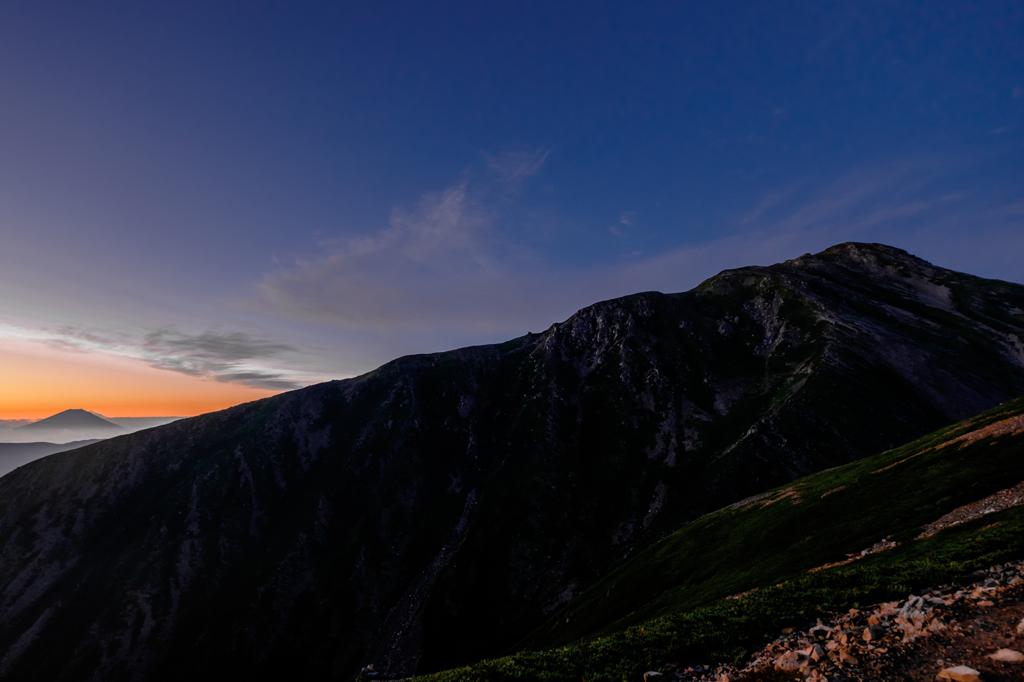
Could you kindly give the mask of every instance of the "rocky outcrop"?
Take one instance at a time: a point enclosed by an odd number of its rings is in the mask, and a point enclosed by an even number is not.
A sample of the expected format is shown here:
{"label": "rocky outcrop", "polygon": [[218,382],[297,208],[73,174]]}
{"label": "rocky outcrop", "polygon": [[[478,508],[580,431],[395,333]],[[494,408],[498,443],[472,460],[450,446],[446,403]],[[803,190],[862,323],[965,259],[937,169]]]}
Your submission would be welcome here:
{"label": "rocky outcrop", "polygon": [[548,330],[501,344],[399,359],[361,377],[308,388],[45,458],[0,478],[0,642],[6,679],[179,679],[190,675],[320,679],[352,676],[371,657],[390,676],[440,669],[501,653],[611,567],[690,519],[805,474],[884,450],[1024,393],[1024,360],[1016,350],[1024,331],[1024,287],[943,270],[889,246],[847,244],[778,265],[726,271],[685,294],[644,293],[591,306]]}
{"label": "rocky outcrop", "polygon": [[926,680],[1017,679],[1024,674],[1024,653],[994,644],[1014,642],[1024,628],[1015,628],[1024,607],[1024,561],[994,566],[971,574],[969,586],[946,585],[925,589],[900,601],[878,604],[840,614],[823,614],[814,625],[800,631],[791,630],[752,655],[745,666],[695,666],[673,672],[676,682],[714,681],[725,682],[759,678],[758,672],[767,669],[793,672],[808,680]]}

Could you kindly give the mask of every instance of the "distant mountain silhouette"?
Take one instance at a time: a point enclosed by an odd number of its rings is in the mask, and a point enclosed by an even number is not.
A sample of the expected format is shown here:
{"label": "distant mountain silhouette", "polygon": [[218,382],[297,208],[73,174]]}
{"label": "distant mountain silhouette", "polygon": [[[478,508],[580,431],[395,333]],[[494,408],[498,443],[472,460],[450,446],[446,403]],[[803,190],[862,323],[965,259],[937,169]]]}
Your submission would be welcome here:
{"label": "distant mountain silhouette", "polygon": [[121,431],[122,427],[83,409],[69,409],[52,416],[18,428],[20,430],[94,430]]}

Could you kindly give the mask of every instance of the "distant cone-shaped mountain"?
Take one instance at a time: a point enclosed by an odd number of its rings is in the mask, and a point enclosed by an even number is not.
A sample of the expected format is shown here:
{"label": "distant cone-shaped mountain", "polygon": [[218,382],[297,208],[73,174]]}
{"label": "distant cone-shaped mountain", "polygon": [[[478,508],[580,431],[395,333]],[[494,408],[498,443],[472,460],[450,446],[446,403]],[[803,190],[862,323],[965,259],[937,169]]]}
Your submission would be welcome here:
{"label": "distant cone-shaped mountain", "polygon": [[114,431],[121,430],[122,427],[84,409],[68,409],[52,416],[17,428],[21,430],[105,430]]}
{"label": "distant cone-shaped mountain", "polygon": [[348,680],[369,660],[392,676],[432,671],[502,654],[614,567],[700,515],[803,475],[878,453],[1024,394],[1024,286],[944,270],[890,246],[850,243],[780,264],[725,271],[684,294],[643,293],[590,306],[550,329],[496,345],[401,358],[361,377],[311,387],[48,457],[0,478],[0,647],[4,680],[180,679],[199,676]]}

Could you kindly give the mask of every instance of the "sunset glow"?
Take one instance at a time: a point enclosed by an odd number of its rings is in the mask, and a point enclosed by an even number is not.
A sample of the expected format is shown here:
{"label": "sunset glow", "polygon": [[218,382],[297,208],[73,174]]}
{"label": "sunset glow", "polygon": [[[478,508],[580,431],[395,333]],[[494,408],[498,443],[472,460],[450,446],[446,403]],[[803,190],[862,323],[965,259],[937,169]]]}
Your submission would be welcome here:
{"label": "sunset glow", "polygon": [[190,416],[221,409],[237,404],[266,397],[281,392],[221,382],[148,366],[142,361],[94,352],[67,350],[33,342],[5,340],[0,350],[0,419],[40,419],[70,408],[82,408],[111,417]]}

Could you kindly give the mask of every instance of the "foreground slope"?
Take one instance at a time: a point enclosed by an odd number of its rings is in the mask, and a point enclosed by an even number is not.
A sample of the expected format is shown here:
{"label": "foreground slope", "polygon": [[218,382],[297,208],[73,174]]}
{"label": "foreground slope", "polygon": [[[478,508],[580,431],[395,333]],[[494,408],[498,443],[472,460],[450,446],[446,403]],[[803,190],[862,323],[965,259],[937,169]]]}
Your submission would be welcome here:
{"label": "foreground slope", "polygon": [[954,580],[970,585],[970,571],[1024,556],[1024,397],[969,420],[941,430],[899,448],[805,478],[702,517],[650,547],[591,586],[520,644],[528,652],[430,676],[432,680],[585,679],[595,682],[640,678],[640,672],[672,662],[686,665],[741,661],[785,626],[804,628],[826,613],[907,596],[909,591]]}
{"label": "foreground slope", "polygon": [[1024,287],[943,270],[888,246],[847,244],[779,265],[727,271],[685,294],[640,294],[591,306],[545,332],[497,345],[399,359],[357,379],[327,383],[49,457],[0,478],[0,672],[12,679],[175,679],[198,673],[317,679],[353,674],[369,657],[394,674],[445,668],[504,652],[613,566],[703,513],[806,474],[887,449],[1024,393]]}

